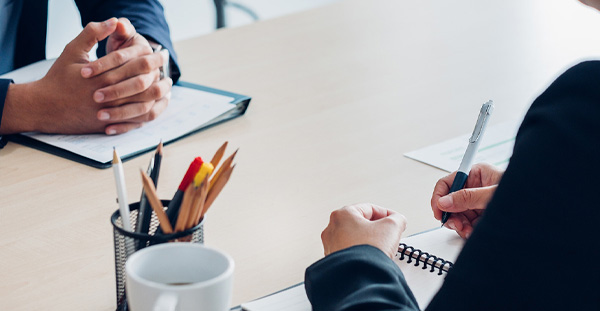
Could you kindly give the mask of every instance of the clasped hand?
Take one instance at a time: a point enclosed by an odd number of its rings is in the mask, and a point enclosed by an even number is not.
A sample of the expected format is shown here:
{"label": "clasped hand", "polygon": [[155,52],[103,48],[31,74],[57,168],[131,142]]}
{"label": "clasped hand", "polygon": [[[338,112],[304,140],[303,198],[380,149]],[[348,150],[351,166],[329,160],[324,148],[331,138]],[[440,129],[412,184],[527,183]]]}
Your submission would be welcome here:
{"label": "clasped hand", "polygon": [[[126,132],[156,118],[168,105],[172,85],[172,81],[168,76],[161,80],[159,68],[169,61],[159,53],[153,53],[148,41],[136,31],[132,24],[125,18],[112,18],[106,21],[98,23],[89,23],[79,35],[67,45],[45,77],[35,83],[35,89],[40,96],[35,96],[39,99],[37,109],[32,109],[37,120],[34,130],[42,132],[70,134],[93,133],[103,132],[110,135]],[[107,55],[93,62],[89,61],[88,54],[95,44],[107,38]]]}

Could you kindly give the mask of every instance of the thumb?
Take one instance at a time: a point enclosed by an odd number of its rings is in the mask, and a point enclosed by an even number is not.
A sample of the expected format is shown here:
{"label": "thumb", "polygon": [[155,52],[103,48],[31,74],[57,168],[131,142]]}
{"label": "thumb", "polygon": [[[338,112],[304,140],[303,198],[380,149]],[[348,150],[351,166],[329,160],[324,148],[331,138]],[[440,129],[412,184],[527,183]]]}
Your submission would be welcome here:
{"label": "thumb", "polygon": [[102,22],[92,22],[88,23],[81,33],[71,42],[71,46],[77,51],[83,51],[87,53],[95,46],[98,42],[103,40],[116,30],[117,22],[117,18],[112,18]]}
{"label": "thumb", "polygon": [[485,209],[493,194],[496,188],[496,184],[495,186],[462,189],[442,197],[438,201],[438,208],[443,211],[450,212],[462,212],[468,210],[481,209]]}
{"label": "thumb", "polygon": [[118,41],[126,41],[136,34],[136,32],[135,28],[127,18],[119,18],[118,21],[114,34],[110,35],[112,39]]}

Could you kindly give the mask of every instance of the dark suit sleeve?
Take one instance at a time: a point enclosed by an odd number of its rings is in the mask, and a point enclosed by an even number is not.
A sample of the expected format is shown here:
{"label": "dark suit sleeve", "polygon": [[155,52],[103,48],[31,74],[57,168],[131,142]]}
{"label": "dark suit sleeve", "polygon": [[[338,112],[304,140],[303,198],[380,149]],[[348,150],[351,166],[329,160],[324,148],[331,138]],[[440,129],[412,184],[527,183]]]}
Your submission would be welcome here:
{"label": "dark suit sleeve", "polygon": [[[139,33],[145,37],[161,44],[164,48],[168,49],[171,56],[171,77],[176,83],[180,76],[180,71],[177,62],[177,57],[170,38],[169,28],[164,15],[164,10],[158,0],[110,0],[106,1],[98,0],[76,0],[82,19],[82,26],[93,21],[102,21],[114,17],[125,17],[129,19]],[[100,42],[97,51],[98,58],[105,55],[106,40]]]}
{"label": "dark suit sleeve", "polygon": [[308,297],[313,307],[313,311],[348,311],[369,310],[373,311],[392,310],[419,310],[417,303],[412,293],[408,288],[399,267],[379,249],[366,245],[359,245],[329,255],[312,265],[306,270],[305,279],[305,285]]}
{"label": "dark suit sleeve", "polygon": [[[9,79],[0,79],[0,127],[2,123],[4,105],[8,90],[9,85],[13,82]],[[6,144],[6,138],[4,137],[0,134],[0,148],[3,148]]]}
{"label": "dark suit sleeve", "polygon": [[510,163],[492,199],[440,290],[426,310],[600,310],[600,272],[596,259],[600,257],[600,231],[597,226],[600,221],[600,118],[600,62],[585,62],[572,68],[559,77],[532,105],[519,130]]}

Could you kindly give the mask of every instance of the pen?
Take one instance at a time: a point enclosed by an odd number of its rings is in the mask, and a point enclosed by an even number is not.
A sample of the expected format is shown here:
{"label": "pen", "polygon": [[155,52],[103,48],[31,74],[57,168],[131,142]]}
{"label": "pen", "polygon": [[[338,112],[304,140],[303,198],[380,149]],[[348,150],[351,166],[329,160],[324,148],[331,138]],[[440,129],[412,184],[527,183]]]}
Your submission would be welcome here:
{"label": "pen", "polygon": [[[490,116],[494,108],[493,101],[490,100],[482,105],[474,130],[469,140],[469,143],[450,189],[449,194],[457,191],[463,189],[468,177],[476,153]],[[451,214],[450,212],[443,212],[441,221],[443,226],[447,221]]]}
{"label": "pen", "polygon": [[[140,206],[138,212],[138,217],[137,221],[136,232],[145,233],[149,233],[149,231],[152,213],[151,212],[151,208],[148,203],[148,198],[145,191],[146,190],[142,190],[142,196],[140,202]],[[160,169],[162,157],[163,152],[162,151],[163,147],[162,140],[157,147],[156,151],[154,155],[151,160],[151,167],[147,173],[150,177],[155,187],[157,187],[158,177]]]}
{"label": "pen", "polygon": [[131,232],[132,228],[130,222],[130,213],[129,208],[127,204],[128,200],[127,199],[125,186],[124,175],[121,161],[117,153],[116,148],[113,147],[113,158],[112,165],[114,170],[114,174],[116,183],[118,199],[119,207],[122,221],[122,225],[125,230]]}
{"label": "pen", "polygon": [[[143,224],[143,220],[147,212],[151,212],[150,211],[146,195],[145,196],[145,192],[142,188],[142,193],[140,199],[140,203],[138,211],[137,223],[135,231],[139,233],[148,233],[143,231],[142,230]],[[154,167],[154,157],[152,157],[148,166],[146,173],[150,175]]]}

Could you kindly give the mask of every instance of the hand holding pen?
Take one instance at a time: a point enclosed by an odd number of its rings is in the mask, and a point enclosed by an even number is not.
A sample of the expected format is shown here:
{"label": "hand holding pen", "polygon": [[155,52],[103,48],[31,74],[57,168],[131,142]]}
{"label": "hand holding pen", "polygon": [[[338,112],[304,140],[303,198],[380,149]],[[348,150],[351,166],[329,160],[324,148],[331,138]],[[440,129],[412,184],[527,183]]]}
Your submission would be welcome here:
{"label": "hand holding pen", "polygon": [[504,172],[491,164],[481,163],[473,165],[468,177],[465,188],[449,194],[449,190],[455,178],[456,172],[446,176],[440,179],[435,186],[431,200],[431,206],[436,219],[441,220],[443,211],[451,214],[444,226],[455,231],[463,238],[468,238],[482,215],[484,210],[491,199]]}
{"label": "hand holding pen", "polygon": [[[471,136],[464,156],[458,170],[455,174],[454,179],[448,193],[453,193],[464,188],[471,170],[471,167],[489,119],[494,107],[492,101],[488,101],[482,105],[474,130]],[[441,217],[442,226],[447,222],[451,214],[450,212],[443,212]]]}

